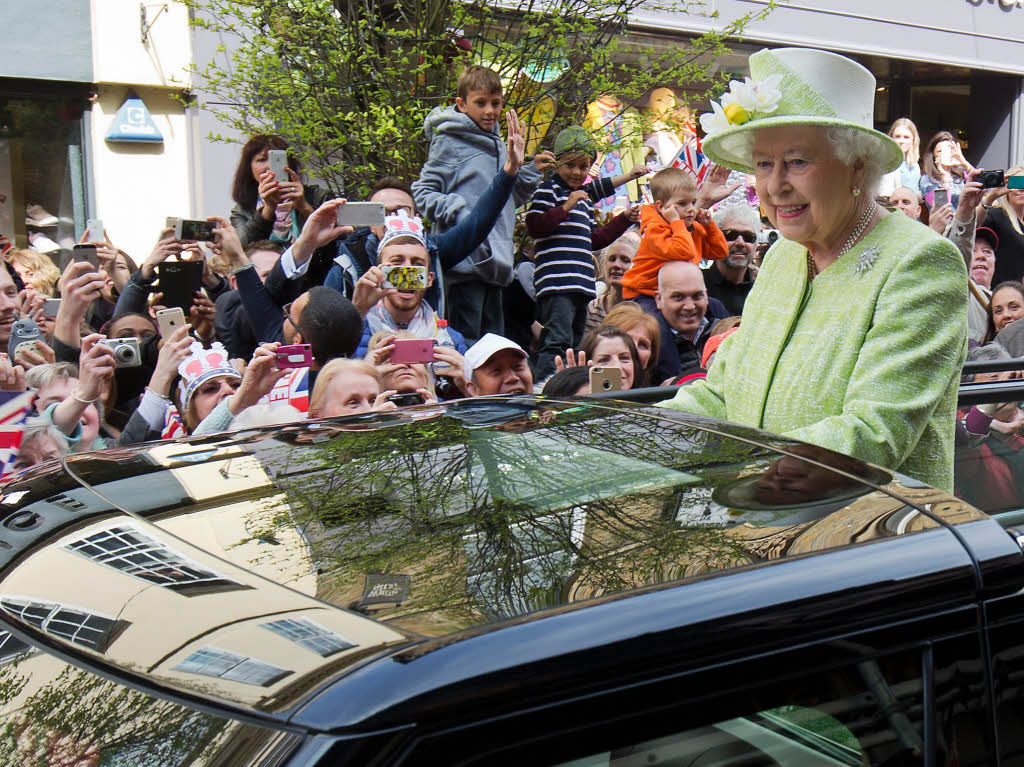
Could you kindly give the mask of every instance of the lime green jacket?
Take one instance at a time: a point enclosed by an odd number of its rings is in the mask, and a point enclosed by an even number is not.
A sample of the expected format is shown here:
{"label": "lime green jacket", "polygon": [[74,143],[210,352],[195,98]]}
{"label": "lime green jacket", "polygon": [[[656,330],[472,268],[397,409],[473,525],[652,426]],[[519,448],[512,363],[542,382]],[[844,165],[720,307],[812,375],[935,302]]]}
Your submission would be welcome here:
{"label": "lime green jacket", "polygon": [[805,247],[782,239],[771,248],[745,305],[741,327],[721,345],[706,379],[684,387],[664,405],[789,436],[901,472],[946,491],[952,491],[955,414],[960,371],[966,355],[968,291],[965,261],[952,244],[921,224],[899,213],[885,216],[866,237],[809,283]]}

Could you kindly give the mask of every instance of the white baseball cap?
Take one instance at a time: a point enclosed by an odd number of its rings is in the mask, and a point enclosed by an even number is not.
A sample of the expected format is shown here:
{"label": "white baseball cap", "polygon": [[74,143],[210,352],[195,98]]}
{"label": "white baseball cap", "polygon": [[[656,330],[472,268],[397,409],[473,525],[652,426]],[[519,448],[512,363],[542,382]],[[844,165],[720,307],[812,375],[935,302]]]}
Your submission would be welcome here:
{"label": "white baseball cap", "polygon": [[473,372],[484,364],[497,353],[504,350],[513,350],[517,352],[525,359],[528,355],[517,343],[497,334],[487,333],[468,349],[465,355],[465,375],[466,381],[470,380]]}

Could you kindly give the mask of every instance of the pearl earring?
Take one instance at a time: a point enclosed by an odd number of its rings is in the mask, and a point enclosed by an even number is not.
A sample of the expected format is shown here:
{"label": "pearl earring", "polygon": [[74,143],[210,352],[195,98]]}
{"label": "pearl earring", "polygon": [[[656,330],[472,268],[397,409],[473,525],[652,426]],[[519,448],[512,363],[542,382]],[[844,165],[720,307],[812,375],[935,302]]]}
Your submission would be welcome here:
{"label": "pearl earring", "polygon": [[858,197],[861,193],[861,189],[859,188],[852,188],[852,193],[854,197]]}

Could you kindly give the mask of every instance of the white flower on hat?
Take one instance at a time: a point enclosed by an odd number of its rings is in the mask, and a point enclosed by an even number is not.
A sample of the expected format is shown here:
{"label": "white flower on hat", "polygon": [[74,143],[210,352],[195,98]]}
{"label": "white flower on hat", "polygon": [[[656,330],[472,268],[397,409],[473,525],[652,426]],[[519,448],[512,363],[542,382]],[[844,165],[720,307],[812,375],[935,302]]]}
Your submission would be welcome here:
{"label": "white flower on hat", "polygon": [[713,112],[704,114],[700,116],[700,122],[702,130],[708,135],[725,130],[730,127],[731,123],[728,117],[721,106],[716,102],[712,101],[711,105]]}
{"label": "white flower on hat", "polygon": [[713,112],[701,116],[701,126],[708,135],[726,129],[731,126],[741,125],[752,119],[755,114],[766,115],[772,113],[778,108],[782,94],[778,87],[781,82],[781,75],[771,75],[757,82],[748,77],[742,83],[736,80],[730,81],[730,90],[721,97],[721,104],[711,102]]}

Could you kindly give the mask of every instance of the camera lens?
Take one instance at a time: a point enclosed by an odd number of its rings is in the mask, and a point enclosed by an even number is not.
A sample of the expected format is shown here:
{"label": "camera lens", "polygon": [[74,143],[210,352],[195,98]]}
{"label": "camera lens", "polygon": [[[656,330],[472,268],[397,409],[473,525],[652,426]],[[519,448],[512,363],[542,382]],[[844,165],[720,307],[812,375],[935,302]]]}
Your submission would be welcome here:
{"label": "camera lens", "polygon": [[136,356],[135,350],[130,346],[125,344],[117,346],[114,351],[115,360],[120,364],[124,364],[132,362],[135,360]]}
{"label": "camera lens", "polygon": [[611,391],[611,382],[609,379],[605,379],[602,383],[602,388],[607,391]]}

